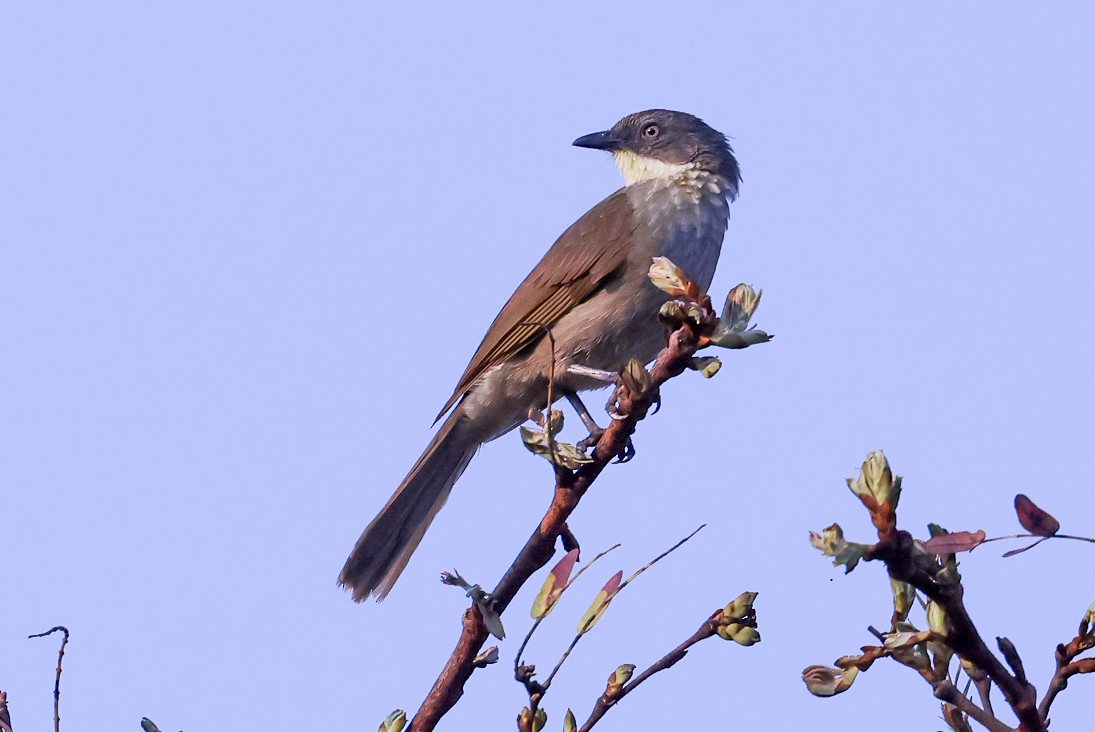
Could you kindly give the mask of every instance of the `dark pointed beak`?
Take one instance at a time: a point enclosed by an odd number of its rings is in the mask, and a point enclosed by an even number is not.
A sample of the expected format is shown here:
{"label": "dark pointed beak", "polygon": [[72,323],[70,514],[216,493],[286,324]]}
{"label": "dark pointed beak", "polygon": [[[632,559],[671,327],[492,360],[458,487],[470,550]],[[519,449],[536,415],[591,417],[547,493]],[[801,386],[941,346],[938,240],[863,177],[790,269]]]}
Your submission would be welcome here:
{"label": "dark pointed beak", "polygon": [[615,137],[610,131],[604,131],[586,135],[578,138],[572,143],[574,146],[593,149],[609,151],[614,151],[621,148],[621,141]]}

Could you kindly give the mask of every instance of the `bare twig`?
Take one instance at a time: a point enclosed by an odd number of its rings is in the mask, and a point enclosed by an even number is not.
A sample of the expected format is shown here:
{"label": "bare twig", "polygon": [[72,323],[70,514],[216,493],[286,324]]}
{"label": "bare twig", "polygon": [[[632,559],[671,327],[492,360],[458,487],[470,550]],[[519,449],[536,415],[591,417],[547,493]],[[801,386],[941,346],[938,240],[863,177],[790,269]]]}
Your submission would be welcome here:
{"label": "bare twig", "polygon": [[62,632],[63,636],[58,655],[58,661],[56,671],[54,691],[54,726],[55,732],[60,732],[59,697],[60,699],[60,684],[63,658],[70,634],[68,629],[63,626],[56,626],[42,633],[30,635],[29,638],[33,638],[44,637],[58,631]]}
{"label": "bare twig", "polygon": [[992,685],[991,681],[985,674],[978,679],[973,680],[982,704],[982,708],[990,715],[995,716],[993,710],[991,700],[991,693]]}
{"label": "bare twig", "polygon": [[1059,644],[1055,652],[1056,664],[1055,673],[1038,708],[1041,717],[1048,722],[1050,708],[1057,695],[1067,687],[1069,678],[1073,675],[1087,673],[1095,673],[1095,658],[1082,659],[1078,661],[1074,660],[1079,655],[1095,646],[1095,636],[1080,637],[1079,635],[1067,644]]}
{"label": "bare twig", "polygon": [[621,688],[619,692],[611,699],[603,695],[599,698],[590,715],[578,732],[587,732],[618,702],[647,679],[659,672],[668,669],[684,658],[690,648],[697,643],[716,634],[723,611],[720,609],[715,612],[694,634]]}
{"label": "bare twig", "polygon": [[620,584],[618,591],[622,591],[628,584],[634,580],[644,572],[688,541],[707,525],[703,523],[695,530],[668,549],[637,570],[634,574]]}
{"label": "bare twig", "polygon": [[[618,403],[622,418],[613,420],[599,440],[589,462],[572,472],[555,466],[556,484],[552,501],[540,523],[491,594],[496,612],[501,614],[527,580],[549,561],[554,552],[555,543],[581,498],[611,460],[623,450],[629,437],[657,399],[659,386],[684,371],[698,347],[700,333],[712,327],[717,319],[710,307],[710,300],[705,295],[701,300],[707,319],[700,328],[688,321],[678,324],[669,336],[667,346],[660,352],[650,373],[652,388],[633,394],[625,385],[618,388]],[[462,633],[454,650],[409,727],[411,732],[427,732],[434,729],[438,721],[462,697],[464,685],[474,670],[474,659],[488,635],[479,610],[473,606],[464,612]]]}

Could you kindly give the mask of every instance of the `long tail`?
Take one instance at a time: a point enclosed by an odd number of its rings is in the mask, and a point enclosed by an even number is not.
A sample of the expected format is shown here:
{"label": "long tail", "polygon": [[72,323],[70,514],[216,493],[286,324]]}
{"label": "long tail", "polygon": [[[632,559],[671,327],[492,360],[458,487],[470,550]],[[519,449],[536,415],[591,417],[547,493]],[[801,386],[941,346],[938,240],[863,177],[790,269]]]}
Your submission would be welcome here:
{"label": "long tail", "polygon": [[352,590],[354,602],[360,602],[370,595],[381,601],[390,591],[434,518],[447,499],[453,486],[465,469],[481,443],[462,415],[459,406],[448,418],[423,454],[384,507],[363,532],[347,560],[339,578],[339,584]]}

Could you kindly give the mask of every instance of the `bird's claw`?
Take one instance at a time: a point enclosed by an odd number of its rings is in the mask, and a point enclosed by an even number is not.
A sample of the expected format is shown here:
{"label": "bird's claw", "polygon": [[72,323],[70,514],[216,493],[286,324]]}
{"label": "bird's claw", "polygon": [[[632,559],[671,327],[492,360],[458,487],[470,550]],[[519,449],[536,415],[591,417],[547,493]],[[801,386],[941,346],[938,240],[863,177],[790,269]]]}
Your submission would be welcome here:
{"label": "bird's claw", "polygon": [[[585,438],[577,443],[576,446],[584,455],[591,448],[595,449],[600,439],[607,430],[599,428],[594,430]],[[628,437],[624,448],[616,457],[612,462],[617,463],[624,463],[628,462],[635,457],[636,451],[631,437]]]}
{"label": "bird's claw", "polygon": [[590,448],[595,448],[601,437],[602,437],[606,430],[602,428],[598,428],[591,431],[587,437],[576,443],[575,447],[585,455]]}
{"label": "bird's claw", "polygon": [[605,409],[610,418],[617,422],[627,418],[628,415],[620,411],[618,407],[619,403],[619,398],[618,387],[612,394],[606,403]]}
{"label": "bird's claw", "polygon": [[637,453],[631,437],[628,436],[624,449],[616,458],[613,462],[621,464],[626,463],[633,459]]}

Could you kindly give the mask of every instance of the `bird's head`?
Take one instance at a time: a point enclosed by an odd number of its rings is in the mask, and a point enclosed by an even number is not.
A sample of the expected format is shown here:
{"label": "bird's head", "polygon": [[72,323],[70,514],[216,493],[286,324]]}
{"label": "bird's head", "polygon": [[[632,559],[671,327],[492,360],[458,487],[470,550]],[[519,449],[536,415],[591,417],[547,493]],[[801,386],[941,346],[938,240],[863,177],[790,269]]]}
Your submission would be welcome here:
{"label": "bird's head", "polygon": [[628,186],[649,180],[674,179],[689,171],[699,171],[722,176],[728,185],[728,194],[731,199],[736,196],[740,175],[739,167],[726,136],[711,127],[697,117],[683,112],[656,109],[629,115],[618,122],[609,130],[583,136],[574,141],[575,146],[609,151],[613,153],[616,162]]}

